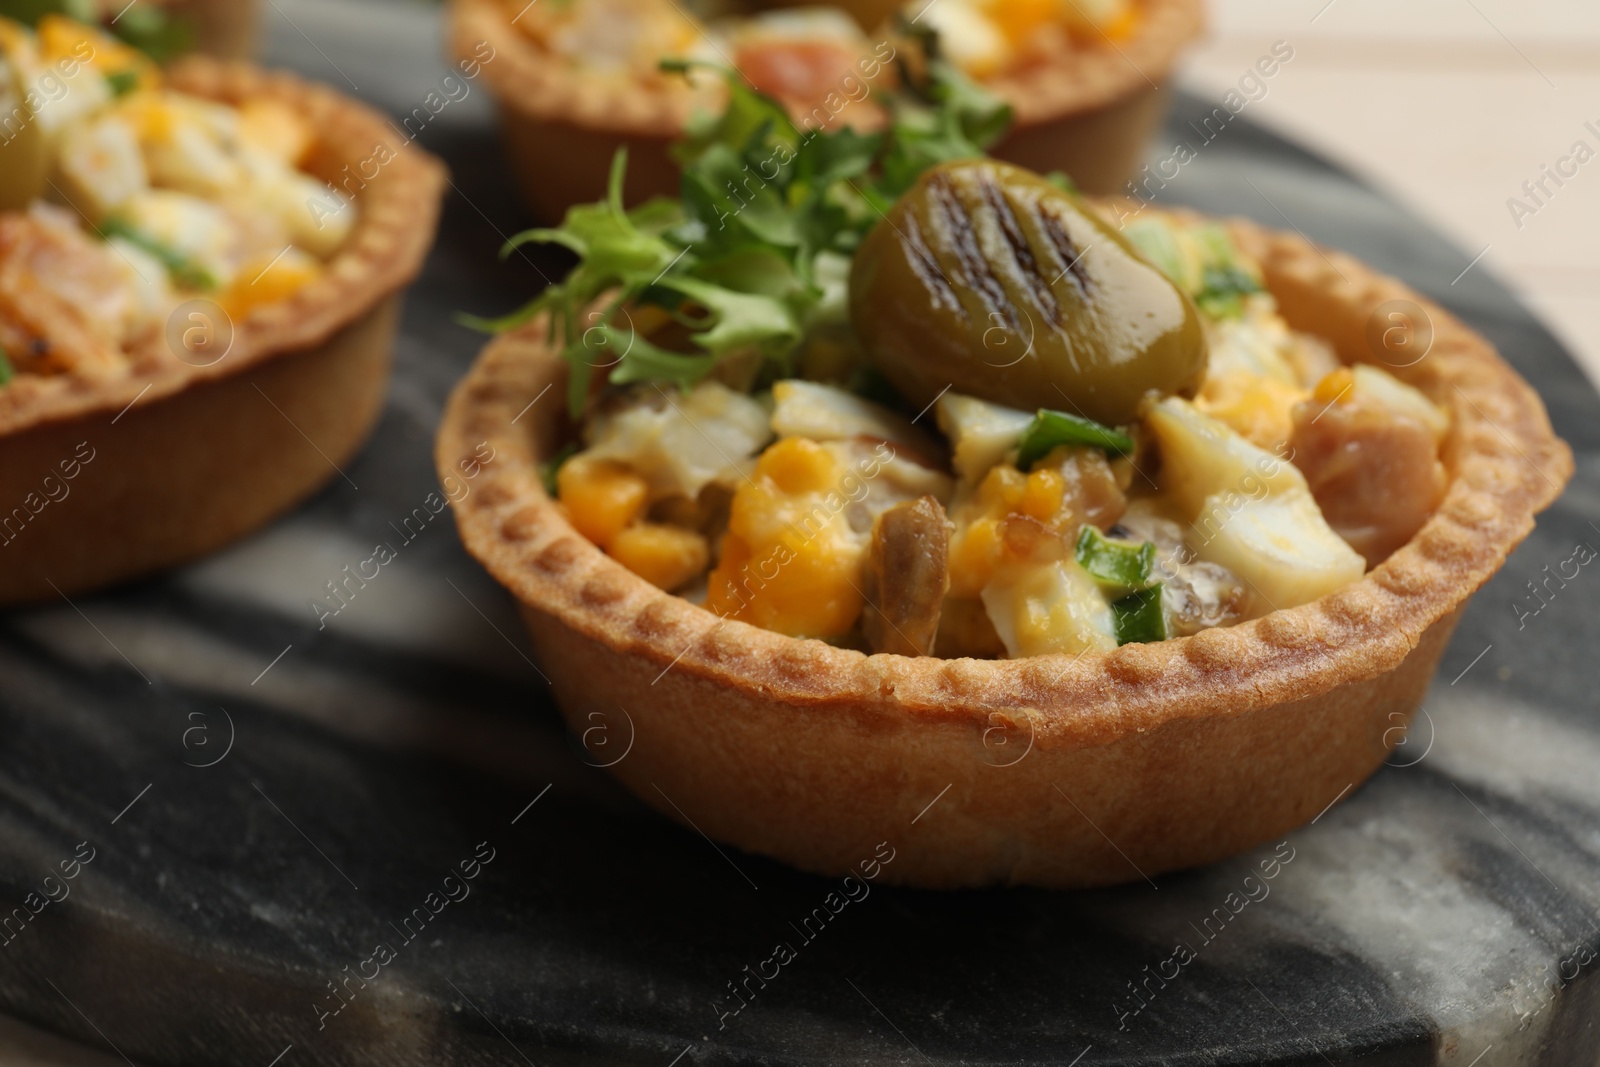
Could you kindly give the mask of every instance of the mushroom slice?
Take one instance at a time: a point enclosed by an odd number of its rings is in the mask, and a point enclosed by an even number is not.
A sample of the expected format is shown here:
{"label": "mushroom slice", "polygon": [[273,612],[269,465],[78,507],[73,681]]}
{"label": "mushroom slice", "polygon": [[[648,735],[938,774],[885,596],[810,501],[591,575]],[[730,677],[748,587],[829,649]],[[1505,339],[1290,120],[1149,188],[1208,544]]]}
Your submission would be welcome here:
{"label": "mushroom slice", "polygon": [[930,495],[916,500],[900,503],[883,512],[874,524],[865,577],[867,603],[862,619],[862,632],[873,652],[917,656],[931,654],[939,626],[942,603],[949,588],[948,555],[951,527],[943,507]]}

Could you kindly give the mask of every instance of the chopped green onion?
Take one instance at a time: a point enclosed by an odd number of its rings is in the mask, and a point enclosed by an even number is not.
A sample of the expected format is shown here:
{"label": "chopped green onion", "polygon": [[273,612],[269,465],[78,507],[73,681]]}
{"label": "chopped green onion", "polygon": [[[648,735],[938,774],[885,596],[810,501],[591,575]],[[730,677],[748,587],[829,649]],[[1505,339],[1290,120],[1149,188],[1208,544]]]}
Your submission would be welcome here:
{"label": "chopped green onion", "polygon": [[1158,583],[1146,589],[1132,593],[1110,604],[1114,619],[1114,630],[1119,646],[1130,643],[1151,643],[1166,640],[1166,629],[1162,606],[1162,585]]}
{"label": "chopped green onion", "polygon": [[1103,584],[1125,590],[1142,590],[1148,585],[1154,571],[1156,548],[1155,543],[1147,542],[1139,545],[1108,539],[1095,526],[1085,525],[1076,544],[1076,560],[1085,571]]}
{"label": "chopped green onion", "polygon": [[121,97],[135,89],[139,81],[139,74],[133,70],[123,70],[106,75],[106,81],[114,97]]}
{"label": "chopped green onion", "polygon": [[10,361],[8,353],[4,346],[0,344],[0,387],[10,383],[15,374],[14,368]]}
{"label": "chopped green onion", "polygon": [[105,221],[100,231],[104,238],[120,237],[147,252],[162,262],[168,271],[173,281],[183,288],[201,291],[210,291],[220,288],[220,283],[209,270],[120,218],[112,218]]}
{"label": "chopped green onion", "polygon": [[1263,287],[1249,272],[1238,266],[1232,264],[1220,266],[1206,266],[1203,272],[1202,288],[1195,298],[1198,306],[1208,315],[1214,318],[1238,317],[1243,311],[1243,301],[1247,296],[1264,291]]}
{"label": "chopped green onion", "polygon": [[540,475],[548,495],[553,499],[557,497],[559,492],[558,475],[561,468],[569,459],[581,450],[576,443],[569,443],[560,450],[548,461],[540,466]]}
{"label": "chopped green onion", "polygon": [[1057,411],[1040,409],[1025,431],[1020,442],[1017,463],[1019,469],[1026,471],[1056,447],[1063,445],[1077,445],[1097,447],[1116,454],[1126,455],[1134,451],[1134,440],[1126,434],[1088,419]]}

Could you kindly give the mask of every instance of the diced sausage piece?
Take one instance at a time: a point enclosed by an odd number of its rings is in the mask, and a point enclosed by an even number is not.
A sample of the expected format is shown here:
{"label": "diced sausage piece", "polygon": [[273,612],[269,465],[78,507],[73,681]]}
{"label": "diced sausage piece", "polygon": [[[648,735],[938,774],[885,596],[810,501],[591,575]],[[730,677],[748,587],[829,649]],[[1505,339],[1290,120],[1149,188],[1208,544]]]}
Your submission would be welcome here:
{"label": "diced sausage piece", "polygon": [[1072,517],[1072,523],[1065,533],[1074,540],[1083,525],[1092,525],[1103,529],[1121,517],[1127,506],[1126,496],[1104,451],[1097,448],[1064,446],[1052,452],[1035,466],[1035,470],[1046,468],[1059,473],[1065,481],[1064,502]]}
{"label": "diced sausage piece", "polygon": [[1359,396],[1352,402],[1307,401],[1297,408],[1292,460],[1304,474],[1317,503],[1331,527],[1373,567],[1412,538],[1437,507],[1447,486],[1447,474],[1439,459],[1436,432],[1419,419]]}
{"label": "diced sausage piece", "polygon": [[968,658],[999,659],[1007,657],[1007,651],[993,624],[981,599],[961,597],[948,597],[942,607],[933,655],[946,659]]}
{"label": "diced sausage piece", "polygon": [[931,495],[890,507],[879,516],[874,524],[865,580],[867,604],[862,619],[863,634],[873,652],[917,656],[931,654],[939,627],[941,608],[949,587],[948,554],[951,527],[943,507]]}

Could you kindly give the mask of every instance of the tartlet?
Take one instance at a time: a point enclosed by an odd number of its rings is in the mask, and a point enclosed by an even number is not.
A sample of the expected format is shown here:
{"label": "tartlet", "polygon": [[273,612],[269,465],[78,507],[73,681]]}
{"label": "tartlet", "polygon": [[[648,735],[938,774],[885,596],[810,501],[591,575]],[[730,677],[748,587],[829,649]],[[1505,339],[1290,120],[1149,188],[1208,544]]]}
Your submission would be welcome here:
{"label": "tartlet", "polygon": [[1212,861],[1275,837],[1315,816],[1378,768],[1420,701],[1468,597],[1497,570],[1572,472],[1571,452],[1553,433],[1538,395],[1479,337],[1438,306],[1343,254],[1247,222],[1230,223],[1233,240],[1260,263],[1266,286],[1291,326],[1330,341],[1345,364],[1376,362],[1367,334],[1373,313],[1388,301],[1411,301],[1432,319],[1433,345],[1424,359],[1389,371],[1451,410],[1452,424],[1442,457],[1449,477],[1441,504],[1411,540],[1353,584],[1307,604],[1187,637],[1102,651],[995,661],[864,654],[727,620],[645,582],[577,533],[543,486],[540,470],[568,431],[559,402],[537,403],[546,390],[559,397],[569,368],[533,323],[492,342],[451,399],[436,448],[439,471],[451,474],[488,443],[497,456],[483,488],[455,507],[464,544],[516,598],[564,715],[580,731],[600,719],[632,735],[627,755],[610,769],[649,804],[712,838],[822,874],[847,874],[883,840],[897,849],[888,880],[927,888],[1014,884],[1065,887],[1113,884]]}
{"label": "tartlet", "polygon": [[325,182],[341,184],[358,209],[355,226],[309,283],[233,317],[230,347],[218,358],[179,355],[185,328],[224,329],[214,303],[167,330],[169,352],[150,349],[124,369],[96,374],[18,374],[0,389],[0,515],[7,565],[0,569],[0,603],[56,598],[108,585],[200,556],[250,532],[331,480],[365,440],[383,405],[401,290],[417,274],[433,236],[444,177],[441,165],[417,148],[397,143],[393,128],[368,108],[290,76],[191,56],[166,71],[167,87],[223,104],[264,97],[280,102],[310,121],[317,135],[304,168]]}
{"label": "tartlet", "polygon": [[[463,63],[480,63],[499,102],[505,145],[525,197],[539,220],[555,220],[571,205],[592,201],[604,191],[609,164],[617,148],[626,145],[630,153],[627,195],[629,204],[677,191],[677,172],[668,151],[697,111],[696,95],[624,82],[597,84],[577,76],[513,25],[514,13],[504,0],[451,0],[451,53]],[[1063,59],[994,74],[983,82],[1014,108],[1016,124],[991,153],[1040,172],[1063,171],[1088,193],[1109,194],[1120,191],[1138,169],[1147,142],[1166,112],[1168,76],[1183,49],[1203,30],[1202,0],[1140,0],[1139,26],[1128,40],[1073,52]]]}

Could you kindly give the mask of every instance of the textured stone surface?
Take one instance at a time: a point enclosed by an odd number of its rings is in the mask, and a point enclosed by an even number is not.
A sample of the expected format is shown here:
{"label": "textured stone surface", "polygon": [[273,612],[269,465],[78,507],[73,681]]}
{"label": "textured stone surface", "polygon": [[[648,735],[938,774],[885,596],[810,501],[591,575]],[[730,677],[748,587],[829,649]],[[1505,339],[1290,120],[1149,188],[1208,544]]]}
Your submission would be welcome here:
{"label": "textured stone surface", "polygon": [[[480,339],[450,322],[454,312],[512,307],[559,261],[494,257],[522,225],[480,90],[442,112],[420,139],[451,162],[445,236],[412,295],[386,417],[373,446],[308,507],[245,544],[184,572],[71,604],[0,615],[0,904],[26,911],[86,841],[94,856],[66,886],[71,895],[5,928],[0,1005],[21,1018],[145,1063],[1592,1063],[1600,1051],[1594,963],[1579,964],[1600,947],[1600,706],[1592,650],[1600,645],[1600,571],[1587,566],[1537,600],[1525,583],[1558,571],[1581,539],[1600,549],[1600,401],[1555,342],[1479,269],[1450,285],[1468,258],[1319,161],[1241,123],[1230,126],[1168,187],[1174,201],[1284,224],[1351,251],[1430,292],[1485,332],[1540,389],[1579,459],[1578,477],[1507,568],[1469,609],[1411,736],[1391,766],[1277,847],[1194,872],[1097,892],[930,894],[869,887],[827,920],[803,925],[839,884],[726,850],[663,821],[592,766],[626,756],[628,720],[597,721],[585,749],[564,735],[510,602],[460,551],[448,516],[431,514],[432,427]],[[443,74],[422,19],[356,3],[282,4],[315,49],[286,22],[273,22],[279,61],[360,93],[398,115],[420,105]],[[320,628],[311,602],[386,541],[397,557]],[[786,942],[796,953],[741,1011],[730,991]]]}

